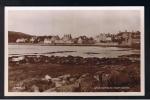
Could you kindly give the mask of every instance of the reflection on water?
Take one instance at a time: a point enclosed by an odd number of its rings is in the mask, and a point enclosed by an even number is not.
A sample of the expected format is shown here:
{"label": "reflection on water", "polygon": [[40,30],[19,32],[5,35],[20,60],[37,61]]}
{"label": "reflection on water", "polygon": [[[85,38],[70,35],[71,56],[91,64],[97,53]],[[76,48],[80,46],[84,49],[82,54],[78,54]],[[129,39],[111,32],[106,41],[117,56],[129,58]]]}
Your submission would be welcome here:
{"label": "reflection on water", "polygon": [[49,56],[53,55],[58,56],[66,56],[70,55],[74,56],[91,57],[100,57],[98,58],[107,57],[111,58],[113,57],[117,57],[121,55],[127,55],[132,54],[139,53],[139,50],[133,50],[129,48],[125,48],[111,47],[104,47],[88,46],[48,46],[32,45],[10,45],[8,46],[9,50],[8,49],[9,53],[9,56],[27,55],[45,55]]}

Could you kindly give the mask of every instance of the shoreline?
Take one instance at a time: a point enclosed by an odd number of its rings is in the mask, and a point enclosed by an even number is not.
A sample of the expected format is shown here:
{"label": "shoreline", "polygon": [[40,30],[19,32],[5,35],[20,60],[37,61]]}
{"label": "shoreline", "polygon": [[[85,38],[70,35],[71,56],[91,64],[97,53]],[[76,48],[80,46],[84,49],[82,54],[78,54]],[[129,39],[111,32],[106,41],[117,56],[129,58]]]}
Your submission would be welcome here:
{"label": "shoreline", "polygon": [[37,43],[8,43],[8,45],[28,45],[41,46],[90,46],[103,47],[114,47],[125,48],[129,48],[140,49],[140,47],[136,46],[129,46],[117,45],[113,45],[109,44],[111,45],[107,44],[51,44]]}
{"label": "shoreline", "polygon": [[84,57],[67,55],[69,56],[57,56],[51,55],[53,56],[37,55],[31,55],[13,56],[9,57],[9,64],[17,64],[36,63],[42,64],[44,63],[48,64],[46,63],[61,64],[67,64],[84,65],[99,65],[103,64],[104,66],[104,64],[108,65],[109,63],[109,65],[114,64],[122,64],[122,62],[124,62],[123,64],[129,64],[133,62],[140,61],[140,54],[132,54],[128,55],[122,55],[116,58],[110,58],[102,57],[104,58],[92,57]]}

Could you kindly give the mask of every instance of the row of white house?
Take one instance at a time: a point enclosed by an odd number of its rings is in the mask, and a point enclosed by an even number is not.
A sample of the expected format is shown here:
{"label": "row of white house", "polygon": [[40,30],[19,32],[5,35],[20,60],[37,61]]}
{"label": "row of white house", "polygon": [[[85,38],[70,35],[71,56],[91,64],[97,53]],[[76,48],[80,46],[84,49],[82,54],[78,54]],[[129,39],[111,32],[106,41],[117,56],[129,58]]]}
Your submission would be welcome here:
{"label": "row of white house", "polygon": [[[123,32],[119,32],[119,33],[115,35],[109,34],[101,33],[95,37],[94,38],[90,37],[90,38],[86,36],[80,36],[76,38],[72,38],[71,34],[65,35],[61,38],[58,37],[60,36],[53,36],[50,38],[43,38],[45,39],[41,42],[43,43],[54,44],[56,43],[61,44],[66,43],[71,44],[75,43],[80,44],[87,44],[102,43],[112,43],[116,42],[120,45],[126,45],[130,46],[134,44],[139,45],[140,43],[140,34],[142,34],[138,31],[137,31],[133,32],[135,31],[129,32],[125,31]],[[36,37],[32,37],[30,40],[30,42],[31,42],[35,41]],[[26,39],[22,39],[23,42],[27,40]],[[40,42],[42,41],[37,41]]]}
{"label": "row of white house", "polygon": [[[94,38],[90,37],[92,38],[89,38],[85,36],[80,36],[76,38],[72,38],[71,34],[65,35],[60,39],[59,36],[53,36],[50,38],[46,37],[48,38],[44,38],[44,40],[42,42],[45,43],[49,44],[58,43],[80,43],[78,44],[87,43],[93,43],[97,42],[98,43],[103,41],[106,42],[110,41],[108,42],[112,41],[112,37],[108,36],[107,35],[107,34],[102,33],[100,34]],[[16,40],[16,43],[24,43],[28,40],[25,38],[20,38]],[[29,40],[30,43],[32,43],[38,38],[36,37],[31,37]],[[41,42],[39,39],[39,41],[37,42]]]}

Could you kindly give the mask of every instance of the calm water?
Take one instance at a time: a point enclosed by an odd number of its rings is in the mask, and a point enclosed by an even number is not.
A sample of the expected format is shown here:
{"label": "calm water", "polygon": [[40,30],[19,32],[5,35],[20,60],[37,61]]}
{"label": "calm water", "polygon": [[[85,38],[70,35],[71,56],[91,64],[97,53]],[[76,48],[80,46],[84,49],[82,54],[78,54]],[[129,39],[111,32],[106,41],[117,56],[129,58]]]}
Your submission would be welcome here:
{"label": "calm water", "polygon": [[86,46],[47,46],[31,45],[11,45],[7,46],[9,47],[9,56],[27,55],[45,55],[49,56],[53,55],[58,56],[66,56],[70,55],[74,56],[91,57],[100,57],[98,58],[107,57],[117,57],[121,55],[125,55],[139,53],[139,50],[133,50],[129,48],[125,48],[111,47],[102,47]]}

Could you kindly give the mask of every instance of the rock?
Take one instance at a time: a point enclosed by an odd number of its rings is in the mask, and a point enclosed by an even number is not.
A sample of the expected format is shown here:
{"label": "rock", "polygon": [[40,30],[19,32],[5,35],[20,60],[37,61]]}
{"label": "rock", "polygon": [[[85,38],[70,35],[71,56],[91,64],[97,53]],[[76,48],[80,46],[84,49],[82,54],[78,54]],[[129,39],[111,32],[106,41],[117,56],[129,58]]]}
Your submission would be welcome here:
{"label": "rock", "polygon": [[39,63],[40,61],[40,59],[38,58],[33,58],[34,63]]}
{"label": "rock", "polygon": [[130,71],[129,75],[130,79],[130,83],[131,85],[140,84],[140,70],[138,68],[134,68]]}
{"label": "rock", "polygon": [[71,85],[67,85],[56,88],[56,91],[59,92],[78,92],[79,85],[73,84],[69,84]]}
{"label": "rock", "polygon": [[59,81],[58,83],[58,81],[56,82],[55,83],[55,87],[60,87],[64,85],[65,84]]}
{"label": "rock", "polygon": [[110,74],[111,76],[111,81],[110,79],[111,83],[108,85],[113,86],[118,86],[119,82],[119,77],[121,77],[120,74],[120,72],[116,70],[111,70]]}
{"label": "rock", "polygon": [[65,80],[67,80],[72,76],[70,74],[66,74],[66,75],[59,76],[58,78]]}
{"label": "rock", "polygon": [[[42,92],[50,88],[56,87],[55,86],[55,82],[54,84],[51,80],[49,81],[48,81],[44,79],[44,80],[40,78],[41,79],[35,78],[31,79],[29,79],[25,81],[24,80],[24,84],[26,91],[34,91],[32,90],[36,91],[32,88],[38,87],[40,89],[37,89],[41,92]],[[37,86],[32,86],[35,85]]]}
{"label": "rock", "polygon": [[93,89],[96,84],[96,80],[94,79],[92,75],[88,74],[86,74],[82,75],[77,81],[76,80],[77,84],[79,84],[80,91],[83,92],[88,92],[93,91]]}
{"label": "rock", "polygon": [[99,71],[97,72],[92,76],[96,79],[96,80],[101,82],[102,81],[102,77],[101,79],[103,73],[105,72],[103,71]]}
{"label": "rock", "polygon": [[50,88],[50,89],[43,91],[46,92],[57,92],[56,89],[57,88]]}
{"label": "rock", "polygon": [[34,92],[39,92],[39,87],[36,86],[36,85],[32,85],[34,86],[31,86],[31,91]]}
{"label": "rock", "polygon": [[47,75],[45,75],[45,80],[50,81],[52,79],[51,76]]}
{"label": "rock", "polygon": [[20,92],[25,90],[25,86],[24,86],[23,82],[19,82],[16,84],[15,85],[12,89],[13,92]]}
{"label": "rock", "polygon": [[87,73],[80,76],[82,77],[79,78],[83,78],[89,76],[91,76],[89,75],[91,74]]}
{"label": "rock", "polygon": [[76,81],[76,78],[70,78],[69,81],[70,82],[72,83]]}
{"label": "rock", "polygon": [[108,85],[109,87],[111,75],[110,73],[102,73],[102,77],[101,75],[102,79],[101,77],[102,81],[102,85],[107,87]]}
{"label": "rock", "polygon": [[[9,61],[10,63],[21,61],[21,63],[51,63],[66,64],[73,64],[80,65],[78,64],[87,65],[96,65],[105,64],[109,65],[114,64],[128,64],[132,63],[131,59],[130,61],[129,58],[98,58],[94,57],[90,58],[85,58],[77,56],[78,57],[71,56],[63,57],[55,56],[47,57],[49,56],[37,55],[38,56],[34,55],[27,55],[25,56],[23,57],[25,58],[17,57],[8,57],[10,58]],[[133,59],[135,62],[136,57],[135,59]],[[122,63],[123,62],[125,63]]]}
{"label": "rock", "polygon": [[94,75],[93,78],[94,78],[98,81],[100,81],[100,76],[98,75]]}
{"label": "rock", "polygon": [[26,87],[17,86],[13,87],[11,91],[14,92],[22,92],[26,89],[24,88]]}
{"label": "rock", "polygon": [[52,78],[51,80],[54,82],[63,80],[59,78]]}
{"label": "rock", "polygon": [[116,70],[111,70],[109,74],[109,77],[105,77],[108,79],[108,86],[128,86],[129,82],[129,77],[128,73],[124,72],[120,72]]}
{"label": "rock", "polygon": [[16,57],[12,58],[12,62],[13,60],[14,62],[24,60],[24,56],[18,56],[20,57]]}
{"label": "rock", "polygon": [[68,85],[70,83],[66,80],[60,80],[58,81],[54,81],[55,85],[55,87],[60,87],[66,85]]}
{"label": "rock", "polygon": [[25,63],[26,61],[25,62],[25,57],[23,56],[18,56],[16,57],[17,56],[9,58],[9,63],[12,64],[16,65],[17,64]]}

